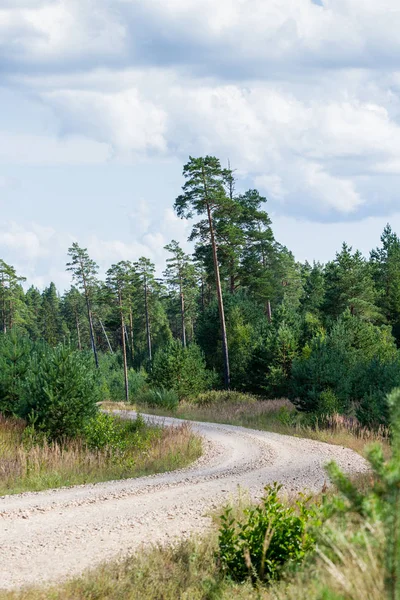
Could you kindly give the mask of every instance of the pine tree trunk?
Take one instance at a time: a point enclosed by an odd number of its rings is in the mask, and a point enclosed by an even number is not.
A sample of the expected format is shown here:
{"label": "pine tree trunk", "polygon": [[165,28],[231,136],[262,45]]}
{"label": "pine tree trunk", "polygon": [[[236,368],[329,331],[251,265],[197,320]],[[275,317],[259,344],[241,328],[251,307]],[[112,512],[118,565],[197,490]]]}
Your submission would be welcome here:
{"label": "pine tree trunk", "polygon": [[107,344],[111,354],[113,354],[113,350],[103,323],[101,319],[100,318],[98,319],[101,326],[102,330],[107,342]]}
{"label": "pine tree trunk", "polygon": [[145,307],[146,325],[147,343],[148,351],[148,355],[150,363],[151,365],[152,359],[152,348],[151,341],[150,324],[148,306],[148,298],[147,279],[145,274],[144,279],[144,285]]}
{"label": "pine tree trunk", "polygon": [[230,388],[230,372],[229,361],[228,346],[226,328],[224,310],[222,291],[221,285],[219,268],[215,238],[210,206],[207,201],[207,210],[212,247],[214,266],[216,283],[216,287],[220,320],[222,337],[223,358],[224,364],[224,381],[226,390]]}
{"label": "pine tree trunk", "polygon": [[124,378],[125,388],[125,401],[129,404],[129,384],[128,380],[127,357],[126,349],[125,332],[125,326],[123,313],[122,298],[121,290],[119,290],[119,301],[121,324],[122,345],[123,355]]}
{"label": "pine tree trunk", "polygon": [[272,312],[270,300],[268,300],[267,303],[267,314],[268,322],[271,323],[272,321]]}
{"label": "pine tree trunk", "polygon": [[181,308],[181,316],[182,336],[182,343],[184,348],[186,348],[186,337],[185,316],[185,306],[184,295],[182,287],[182,281],[180,281],[180,288]]}
{"label": "pine tree trunk", "polygon": [[77,313],[75,316],[76,322],[77,335],[78,343],[78,350],[81,351],[82,349],[81,341],[80,326],[79,321]]}
{"label": "pine tree trunk", "polygon": [[130,352],[131,356],[132,366],[133,368],[134,354],[134,343],[133,324],[133,317],[132,308],[130,305],[129,314],[129,318],[130,324],[129,322],[130,334]]}
{"label": "pine tree trunk", "polygon": [[92,314],[90,307],[90,303],[87,297],[87,305],[89,324],[90,330],[91,344],[94,355],[95,360],[96,368],[99,368],[98,358],[96,346],[95,342],[94,333]]}
{"label": "pine tree trunk", "polygon": [[95,360],[96,368],[99,368],[99,365],[97,352],[94,334],[93,322],[88,290],[87,285],[86,279],[82,262],[81,263],[81,270],[84,287],[84,290],[87,308],[90,332],[91,344],[94,355]]}

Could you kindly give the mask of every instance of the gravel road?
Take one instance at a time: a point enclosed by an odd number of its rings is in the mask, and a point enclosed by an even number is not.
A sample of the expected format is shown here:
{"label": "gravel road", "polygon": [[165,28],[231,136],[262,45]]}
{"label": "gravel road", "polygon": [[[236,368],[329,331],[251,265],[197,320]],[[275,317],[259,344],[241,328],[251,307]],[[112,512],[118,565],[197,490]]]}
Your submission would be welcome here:
{"label": "gravel road", "polygon": [[[202,530],[210,524],[207,512],[237,495],[239,489],[248,490],[254,498],[259,498],[266,484],[278,481],[289,491],[307,490],[320,491],[326,479],[323,467],[332,458],[347,472],[356,473],[367,470],[366,462],[351,450],[314,441],[227,425],[192,422],[192,429],[204,438],[204,455],[192,466],[178,471],[147,477],[10,496],[0,497],[0,589],[9,589],[25,585],[54,581],[73,576],[99,563],[128,553],[144,543],[165,542],[176,537]],[[148,420],[166,425],[181,424],[180,420],[148,416]],[[134,418],[134,413],[125,413],[126,418]]]}

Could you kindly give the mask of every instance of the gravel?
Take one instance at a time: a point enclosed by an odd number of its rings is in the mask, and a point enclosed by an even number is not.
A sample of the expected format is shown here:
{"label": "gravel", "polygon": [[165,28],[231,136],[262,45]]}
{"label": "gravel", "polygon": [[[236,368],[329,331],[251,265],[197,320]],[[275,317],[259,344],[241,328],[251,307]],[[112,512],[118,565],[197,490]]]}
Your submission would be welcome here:
{"label": "gravel", "polygon": [[[191,422],[192,429],[203,438],[205,451],[202,457],[188,468],[153,476],[2,497],[0,499],[0,589],[10,589],[27,585],[58,581],[75,575],[102,562],[128,554],[144,544],[163,543],[203,530],[210,525],[209,512],[223,503],[236,498],[240,490],[248,490],[253,499],[261,497],[265,485],[277,481],[290,493],[307,490],[320,492],[327,480],[323,466],[333,458],[347,473],[359,473],[367,471],[367,465],[363,458],[349,449],[314,441],[227,425]],[[146,420],[167,426],[183,423],[177,419],[146,416]],[[124,413],[125,418],[135,418],[135,412]]]}

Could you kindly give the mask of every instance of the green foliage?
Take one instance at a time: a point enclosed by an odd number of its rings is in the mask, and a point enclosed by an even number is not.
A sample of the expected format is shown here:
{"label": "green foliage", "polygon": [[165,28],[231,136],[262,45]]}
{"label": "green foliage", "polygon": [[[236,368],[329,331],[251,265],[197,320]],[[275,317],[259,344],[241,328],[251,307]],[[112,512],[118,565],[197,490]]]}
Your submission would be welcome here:
{"label": "green foliage", "polygon": [[339,318],[330,331],[325,337],[316,337],[311,343],[307,352],[293,361],[290,396],[297,408],[307,412],[320,411],[319,405],[322,393],[329,389],[335,394],[337,401],[337,410],[342,413],[351,412],[353,404],[361,404],[358,414],[364,423],[372,423],[378,415],[378,422],[386,422],[386,413],[384,408],[387,393],[395,386],[400,384],[399,359],[394,340],[386,326],[378,327],[351,315],[347,312]]}
{"label": "green foliage", "polygon": [[321,392],[319,396],[318,409],[318,413],[323,416],[327,416],[335,414],[340,412],[340,403],[334,392],[330,388]]}
{"label": "green foliage", "polygon": [[313,535],[309,532],[308,527],[315,516],[315,510],[308,508],[306,501],[298,500],[296,508],[285,505],[278,499],[278,493],[281,487],[276,484],[265,488],[265,494],[259,506],[249,508],[244,510],[244,519],[237,522],[233,517],[231,507],[225,510],[219,532],[219,558],[226,573],[235,581],[243,582],[250,577],[254,581],[269,581],[279,579],[283,570],[287,566],[300,563],[304,557],[314,546],[315,540]]}
{"label": "green foliage", "polygon": [[[119,402],[125,400],[125,393],[124,378],[122,360],[122,354],[119,352],[112,355],[108,354],[104,354],[100,355],[101,390],[101,399],[108,400]],[[134,402],[136,397],[147,385],[147,373],[142,369],[136,372],[133,368],[128,370],[129,394],[129,401]]]}
{"label": "green foliage", "polygon": [[99,412],[89,421],[85,425],[83,432],[85,439],[91,449],[92,448],[101,449],[107,447],[115,448],[121,444],[122,440],[119,429],[116,426],[116,421],[114,417],[106,413]]}
{"label": "green foliage", "polygon": [[174,390],[169,390],[161,387],[159,388],[149,389],[138,394],[135,399],[136,403],[146,405],[153,408],[159,408],[168,410],[172,410],[176,409],[179,403],[179,398]]}
{"label": "green foliage", "polygon": [[83,431],[84,437],[89,447],[93,449],[97,449],[124,450],[136,440],[132,435],[145,429],[146,427],[144,420],[139,414],[135,420],[122,420],[107,413],[99,412],[91,419],[86,424]]}
{"label": "green foliage", "polygon": [[385,554],[386,566],[386,587],[389,598],[395,600],[400,597],[400,388],[392,391],[388,397],[392,435],[392,458],[385,460],[382,447],[374,444],[368,451],[367,456],[373,475],[373,485],[364,492],[359,491],[351,481],[335,463],[330,463],[327,468],[328,474],[339,490],[345,500],[343,503],[340,498],[328,503],[327,513],[354,513],[363,519],[362,523],[365,529],[370,529],[369,522],[382,521],[386,534],[386,550]]}
{"label": "green foliage", "polygon": [[17,334],[15,331],[9,334],[0,334],[0,412],[6,415],[19,414],[21,397],[23,383],[29,368],[31,354],[33,345],[28,338]]}
{"label": "green foliage", "polygon": [[59,346],[54,349],[47,349],[42,352],[36,352],[33,357],[23,387],[23,398],[21,415],[30,420],[36,427],[45,432],[50,439],[56,440],[68,437],[74,437],[83,432],[88,420],[96,414],[99,397],[99,388],[97,376],[89,357],[86,353],[77,352],[66,346]]}
{"label": "green foliage", "polygon": [[173,340],[164,348],[156,352],[153,363],[152,370],[149,376],[150,384],[172,390],[175,392],[180,399],[189,398],[202,392],[211,387],[212,379],[212,373],[206,370],[206,366],[204,357],[200,349],[196,344],[192,344],[185,348],[182,345],[178,340]]}

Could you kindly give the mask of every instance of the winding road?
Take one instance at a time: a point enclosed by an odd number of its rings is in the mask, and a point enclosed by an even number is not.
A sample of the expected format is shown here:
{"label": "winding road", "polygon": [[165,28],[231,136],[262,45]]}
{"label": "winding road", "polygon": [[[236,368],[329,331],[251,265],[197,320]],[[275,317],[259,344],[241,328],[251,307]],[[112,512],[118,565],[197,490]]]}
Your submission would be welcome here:
{"label": "winding road", "polygon": [[[289,491],[309,490],[320,491],[327,479],[323,467],[332,458],[348,473],[366,472],[367,466],[362,457],[348,449],[309,440],[227,425],[191,422],[192,429],[204,438],[204,455],[190,467],[178,471],[147,477],[2,497],[0,499],[0,589],[10,589],[25,585],[56,581],[75,575],[102,562],[131,552],[144,543],[164,542],[206,528],[211,523],[207,513],[229,499],[237,497],[238,490],[248,490],[253,498],[261,497],[265,485],[278,480]],[[167,425],[181,424],[182,420],[147,416],[146,420]],[[125,418],[135,418],[135,413],[124,413]]]}

